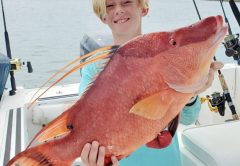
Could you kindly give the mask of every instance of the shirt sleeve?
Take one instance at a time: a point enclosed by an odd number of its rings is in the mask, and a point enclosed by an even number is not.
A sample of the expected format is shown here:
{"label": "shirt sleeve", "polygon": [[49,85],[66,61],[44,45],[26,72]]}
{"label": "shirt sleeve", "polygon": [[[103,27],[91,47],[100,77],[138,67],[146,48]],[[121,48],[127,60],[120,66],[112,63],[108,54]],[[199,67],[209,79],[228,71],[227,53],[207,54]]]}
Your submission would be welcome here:
{"label": "shirt sleeve", "polygon": [[198,118],[201,107],[200,99],[201,98],[197,97],[196,101],[193,105],[189,106],[185,106],[183,109],[180,114],[180,123],[184,124],[185,125],[189,125],[195,122]]}
{"label": "shirt sleeve", "polygon": [[[103,70],[104,66],[103,64],[104,64],[109,60],[104,59],[103,60],[99,60],[101,61],[91,63],[83,67],[81,73],[81,77],[79,89],[79,96],[81,96],[85,91],[91,82],[93,82],[96,76]],[[112,50],[106,50],[102,52],[99,52],[93,55],[89,58],[86,60],[88,60],[99,55],[103,53],[109,52]]]}
{"label": "shirt sleeve", "polygon": [[[96,75],[103,69],[99,68],[99,66],[105,62],[103,61],[105,60],[102,60],[98,62],[94,62],[82,68],[81,74],[82,74],[80,82],[79,91],[79,95],[81,96],[85,91],[91,82],[93,82]],[[93,56],[95,56],[94,54]]]}
{"label": "shirt sleeve", "polygon": [[91,66],[93,65],[88,65],[82,69],[81,73],[81,77],[79,89],[79,96],[83,96],[82,95],[85,91],[90,83],[93,81],[94,71],[93,72],[94,67]]}

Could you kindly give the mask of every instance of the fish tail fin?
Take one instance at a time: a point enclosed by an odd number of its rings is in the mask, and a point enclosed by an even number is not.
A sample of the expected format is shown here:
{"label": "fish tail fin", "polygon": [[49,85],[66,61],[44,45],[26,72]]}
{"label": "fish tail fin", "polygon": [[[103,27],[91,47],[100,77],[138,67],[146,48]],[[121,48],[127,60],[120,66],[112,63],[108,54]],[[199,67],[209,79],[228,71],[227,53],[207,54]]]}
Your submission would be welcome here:
{"label": "fish tail fin", "polygon": [[44,149],[42,144],[33,148],[28,149],[20,153],[10,160],[6,165],[7,166],[64,166],[71,165],[72,161],[68,160],[64,161],[60,161],[62,160],[56,158],[54,154],[50,154],[49,149],[48,151],[45,147]]}
{"label": "fish tail fin", "polygon": [[34,165],[39,166],[44,166],[51,165],[51,164],[47,157],[45,157],[42,153],[37,151],[36,148],[30,148],[32,149],[28,149],[20,153],[13,158],[8,162],[6,166],[30,166]]}

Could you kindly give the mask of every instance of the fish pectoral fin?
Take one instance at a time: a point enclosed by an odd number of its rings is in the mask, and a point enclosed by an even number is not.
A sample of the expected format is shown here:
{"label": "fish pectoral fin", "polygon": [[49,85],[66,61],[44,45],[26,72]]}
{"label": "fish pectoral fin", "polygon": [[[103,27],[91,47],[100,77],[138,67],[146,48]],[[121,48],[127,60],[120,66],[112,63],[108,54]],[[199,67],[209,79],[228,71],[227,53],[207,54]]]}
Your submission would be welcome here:
{"label": "fish pectoral fin", "polygon": [[151,120],[157,120],[162,118],[166,113],[169,107],[172,102],[172,98],[167,96],[170,96],[164,91],[157,93],[141,100],[134,105],[130,110],[129,113],[132,113]]}
{"label": "fish pectoral fin", "polygon": [[70,112],[68,111],[66,111],[54,120],[52,121],[43,128],[33,139],[27,147],[27,148],[30,147],[33,142],[34,141],[43,142],[56,137],[59,136],[61,136],[70,132],[71,130],[66,126],[68,126],[67,121],[68,123],[68,119]]}
{"label": "fish pectoral fin", "polygon": [[168,131],[162,131],[155,139],[145,145],[150,148],[161,149],[166,147],[169,146],[172,140],[172,136],[170,132]]}

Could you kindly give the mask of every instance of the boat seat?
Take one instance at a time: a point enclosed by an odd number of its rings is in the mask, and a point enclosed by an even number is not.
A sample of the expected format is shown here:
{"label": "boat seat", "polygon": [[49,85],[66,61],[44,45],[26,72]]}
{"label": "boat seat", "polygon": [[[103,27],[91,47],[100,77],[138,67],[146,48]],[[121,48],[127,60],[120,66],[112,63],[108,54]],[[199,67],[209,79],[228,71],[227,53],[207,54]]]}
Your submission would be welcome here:
{"label": "boat seat", "polygon": [[0,165],[6,165],[8,161],[18,153],[24,150],[26,146],[26,142],[25,138],[26,138],[25,134],[27,134],[26,128],[25,126],[25,122],[24,117],[25,119],[24,113],[24,109],[22,108],[18,108],[14,109],[10,109],[7,113],[6,117],[8,117],[7,121],[6,119],[5,127],[4,136],[0,153],[1,158]]}
{"label": "boat seat", "polygon": [[33,124],[42,126],[43,125],[47,124],[65,111],[73,105],[79,98],[78,94],[76,93],[72,94],[62,95],[57,96],[45,97],[39,99],[37,103],[32,109],[32,116]]}
{"label": "boat seat", "polygon": [[189,151],[204,164],[210,166],[240,166],[240,160],[239,156],[240,152],[240,134],[235,133],[239,133],[240,125],[240,121],[234,121],[221,124],[205,126],[193,128],[185,129],[182,134],[182,141],[185,148]]}
{"label": "boat seat", "polygon": [[85,33],[82,38],[80,42],[80,55],[83,55],[94,50],[107,45],[112,45],[113,41],[112,35],[101,32],[102,33],[94,33],[90,34]]}

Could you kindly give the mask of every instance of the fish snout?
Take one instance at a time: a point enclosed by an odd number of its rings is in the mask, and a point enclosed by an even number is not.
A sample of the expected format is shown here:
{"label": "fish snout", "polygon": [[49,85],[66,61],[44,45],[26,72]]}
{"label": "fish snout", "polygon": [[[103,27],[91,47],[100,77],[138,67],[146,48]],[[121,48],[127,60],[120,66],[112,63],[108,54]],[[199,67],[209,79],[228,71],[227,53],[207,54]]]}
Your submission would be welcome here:
{"label": "fish snout", "polygon": [[217,43],[222,41],[226,35],[228,31],[228,27],[224,20],[223,21],[223,17],[219,15],[217,17],[216,15],[217,25],[217,30],[215,38],[214,43]]}
{"label": "fish snout", "polygon": [[216,17],[218,24],[218,26],[223,26],[224,22],[225,23],[222,16],[221,15],[217,15]]}

